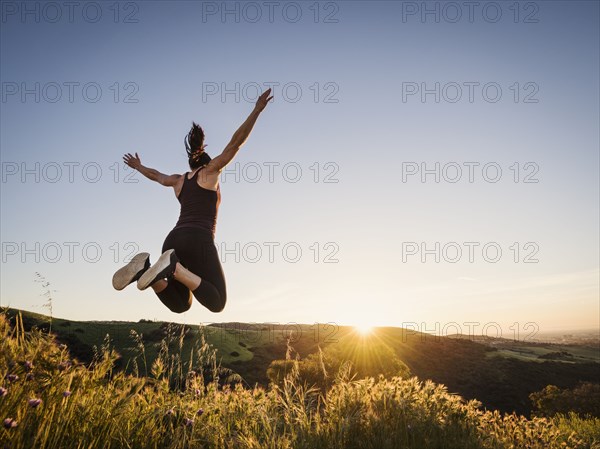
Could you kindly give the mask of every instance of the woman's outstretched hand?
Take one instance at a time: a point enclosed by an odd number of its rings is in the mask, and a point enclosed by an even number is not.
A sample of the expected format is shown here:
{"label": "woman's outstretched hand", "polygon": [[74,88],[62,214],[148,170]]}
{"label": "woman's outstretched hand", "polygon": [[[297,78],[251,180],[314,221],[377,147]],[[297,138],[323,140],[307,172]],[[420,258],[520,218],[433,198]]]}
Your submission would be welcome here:
{"label": "woman's outstretched hand", "polygon": [[268,97],[271,91],[270,87],[267,91],[263,92],[257,100],[255,108],[258,112],[262,112],[266,106],[269,101],[274,97],[272,96]]}
{"label": "woman's outstretched hand", "polygon": [[137,153],[135,153],[135,157],[129,153],[128,153],[123,156],[123,159],[126,165],[137,170],[142,166],[141,161]]}

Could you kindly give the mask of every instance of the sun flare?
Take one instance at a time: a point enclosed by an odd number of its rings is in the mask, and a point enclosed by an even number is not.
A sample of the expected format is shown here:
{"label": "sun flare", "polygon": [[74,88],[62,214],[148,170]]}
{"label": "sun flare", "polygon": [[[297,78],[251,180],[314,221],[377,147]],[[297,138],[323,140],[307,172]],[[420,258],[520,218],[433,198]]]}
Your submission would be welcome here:
{"label": "sun flare", "polygon": [[354,326],[355,329],[360,335],[365,336],[370,335],[373,331],[373,326],[366,324],[359,324]]}

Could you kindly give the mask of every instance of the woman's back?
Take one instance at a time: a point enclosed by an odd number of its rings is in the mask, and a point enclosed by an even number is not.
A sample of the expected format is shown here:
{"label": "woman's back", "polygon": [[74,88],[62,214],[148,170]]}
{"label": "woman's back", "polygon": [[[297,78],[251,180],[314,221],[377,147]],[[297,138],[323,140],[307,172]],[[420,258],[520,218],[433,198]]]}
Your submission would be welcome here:
{"label": "woman's back", "polygon": [[221,199],[220,192],[220,188],[217,184],[217,190],[212,190],[201,187],[197,181],[198,173],[205,167],[202,167],[194,173],[192,177],[188,179],[188,173],[183,174],[183,184],[180,192],[177,197],[181,205],[180,215],[174,229],[185,228],[195,228],[204,230],[210,232],[214,238],[216,230],[216,225],[219,205]]}

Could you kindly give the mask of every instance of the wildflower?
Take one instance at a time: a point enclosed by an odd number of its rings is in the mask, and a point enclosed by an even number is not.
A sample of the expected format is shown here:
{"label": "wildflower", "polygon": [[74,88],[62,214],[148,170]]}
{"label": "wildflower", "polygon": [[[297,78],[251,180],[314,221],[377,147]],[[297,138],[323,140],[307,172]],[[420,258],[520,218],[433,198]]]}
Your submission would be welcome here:
{"label": "wildflower", "polygon": [[63,392],[63,397],[67,398],[68,397],[72,394],[70,391],[67,390]]}
{"label": "wildflower", "polygon": [[198,396],[202,395],[201,394],[201,390],[200,389],[196,389],[195,391],[195,395]]}
{"label": "wildflower", "polygon": [[0,387],[0,397],[6,396],[7,394],[8,390],[2,387]]}
{"label": "wildflower", "polygon": [[42,400],[41,399],[33,398],[31,399],[29,399],[28,404],[31,408],[37,408],[42,402]]}
{"label": "wildflower", "polygon": [[68,361],[63,361],[58,364],[58,368],[60,371],[64,371],[68,369],[71,365],[72,364]]}
{"label": "wildflower", "polygon": [[199,416],[201,416],[204,412],[205,411],[201,408],[197,411],[196,415]]}
{"label": "wildflower", "polygon": [[184,425],[187,427],[191,427],[194,423],[195,422],[191,419],[187,418],[184,421]]}
{"label": "wildflower", "polygon": [[30,371],[33,369],[33,365],[31,361],[26,361],[25,360],[24,365],[25,370]]}
{"label": "wildflower", "polygon": [[9,429],[17,427],[18,423],[14,419],[10,418],[6,418],[3,422],[4,427],[7,429]]}
{"label": "wildflower", "polygon": [[8,376],[7,374],[7,378],[9,382],[14,382],[19,379],[18,375],[13,374],[9,374]]}
{"label": "wildflower", "polygon": [[34,377],[33,373],[27,373],[26,378],[24,378],[28,381],[30,381],[34,379]]}

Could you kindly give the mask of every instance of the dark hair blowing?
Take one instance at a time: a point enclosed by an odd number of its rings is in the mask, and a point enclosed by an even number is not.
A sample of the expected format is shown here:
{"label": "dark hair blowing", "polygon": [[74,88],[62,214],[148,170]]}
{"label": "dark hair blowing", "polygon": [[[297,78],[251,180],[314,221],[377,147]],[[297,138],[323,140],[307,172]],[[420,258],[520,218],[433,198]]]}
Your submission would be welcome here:
{"label": "dark hair blowing", "polygon": [[188,158],[189,165],[192,170],[203,166],[209,163],[211,159],[211,157],[203,151],[202,147],[204,142],[205,135],[203,129],[196,123],[192,121],[192,126],[184,141]]}

